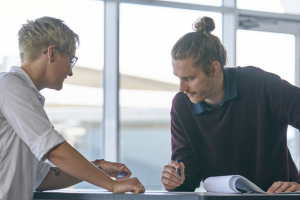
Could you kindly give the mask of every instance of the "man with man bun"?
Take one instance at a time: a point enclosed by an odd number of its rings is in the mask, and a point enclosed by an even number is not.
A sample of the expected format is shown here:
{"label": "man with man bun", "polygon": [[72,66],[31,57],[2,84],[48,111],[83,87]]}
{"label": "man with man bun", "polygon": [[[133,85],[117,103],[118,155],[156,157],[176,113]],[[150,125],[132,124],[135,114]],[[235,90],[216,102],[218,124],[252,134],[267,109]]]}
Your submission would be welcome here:
{"label": "man with man bun", "polygon": [[[201,181],[211,176],[234,175],[242,175],[269,193],[290,192],[300,190],[298,169],[295,165],[287,146],[287,126],[291,125],[296,128],[300,129],[300,89],[290,84],[276,75],[254,67],[224,68],[227,57],[226,50],[217,37],[211,34],[215,27],[213,19],[205,16],[194,23],[195,32],[188,33],[178,40],[172,50],[172,57],[173,73],[180,79],[180,92],[174,97],[171,110],[172,160],[163,169],[161,181],[168,191],[193,191],[199,186]],[[178,176],[175,169],[180,169],[182,177]]]}
{"label": "man with man bun", "polygon": [[[104,188],[114,193],[130,192],[139,193],[146,191],[137,178],[130,178],[132,172],[123,164],[110,162],[103,160],[96,160],[91,163],[78,152],[54,129],[47,116],[43,107],[46,99],[38,92],[45,88],[61,90],[65,79],[73,74],[72,70],[78,58],[74,56],[79,42],[79,37],[61,20],[49,17],[43,17],[23,24],[18,34],[21,63],[21,67],[12,67],[9,73],[0,73],[0,196],[0,200],[29,200],[33,198],[33,189],[40,190],[58,189],[70,186],[82,181],[86,181],[97,186]],[[114,180],[110,177],[115,177],[122,172],[126,173],[125,177]],[[58,167],[51,167],[44,159],[47,159]]]}

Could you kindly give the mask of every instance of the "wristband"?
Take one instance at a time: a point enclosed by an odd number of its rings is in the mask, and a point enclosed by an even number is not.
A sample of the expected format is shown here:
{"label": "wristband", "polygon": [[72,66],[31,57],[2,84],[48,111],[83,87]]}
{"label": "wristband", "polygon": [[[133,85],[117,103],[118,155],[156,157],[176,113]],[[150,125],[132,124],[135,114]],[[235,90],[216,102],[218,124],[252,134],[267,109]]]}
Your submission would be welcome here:
{"label": "wristband", "polygon": [[[101,169],[100,164],[94,164],[94,166],[100,169]],[[98,162],[105,161],[104,159],[103,159],[97,159],[93,162],[100,161]]]}

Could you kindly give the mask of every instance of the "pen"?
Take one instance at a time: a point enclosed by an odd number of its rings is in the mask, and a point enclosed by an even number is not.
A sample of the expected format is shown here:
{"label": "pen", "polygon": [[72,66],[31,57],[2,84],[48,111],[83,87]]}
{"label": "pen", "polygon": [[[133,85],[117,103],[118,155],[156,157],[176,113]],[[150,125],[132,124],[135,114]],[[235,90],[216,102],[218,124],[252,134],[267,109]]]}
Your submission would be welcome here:
{"label": "pen", "polygon": [[127,173],[123,172],[121,173],[116,177],[120,178],[124,177],[126,174]]}
{"label": "pen", "polygon": [[[180,179],[181,175],[181,168],[177,169],[178,168],[175,168],[178,176]],[[177,160],[176,162],[179,164],[179,162]]]}

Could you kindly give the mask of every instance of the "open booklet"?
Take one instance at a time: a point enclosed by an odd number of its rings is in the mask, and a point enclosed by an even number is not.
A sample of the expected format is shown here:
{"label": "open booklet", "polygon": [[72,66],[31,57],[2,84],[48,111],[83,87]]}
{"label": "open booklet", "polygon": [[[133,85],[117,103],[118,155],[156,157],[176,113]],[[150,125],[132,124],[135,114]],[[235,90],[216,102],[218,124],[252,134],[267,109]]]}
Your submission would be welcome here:
{"label": "open booklet", "polygon": [[[205,190],[209,192],[220,193],[268,193],[261,189],[256,185],[244,177],[240,175],[230,175],[226,176],[219,176],[211,177],[207,178],[204,182],[204,186]],[[280,193],[284,195],[284,192]],[[300,191],[297,191],[298,194]],[[290,193],[294,193],[296,192],[292,192]]]}

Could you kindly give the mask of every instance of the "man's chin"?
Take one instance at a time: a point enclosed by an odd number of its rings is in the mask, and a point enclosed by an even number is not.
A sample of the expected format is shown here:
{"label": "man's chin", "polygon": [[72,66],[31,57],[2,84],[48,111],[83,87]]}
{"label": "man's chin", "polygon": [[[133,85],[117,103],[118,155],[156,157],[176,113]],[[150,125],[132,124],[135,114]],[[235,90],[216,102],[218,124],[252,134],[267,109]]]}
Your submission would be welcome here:
{"label": "man's chin", "polygon": [[201,103],[201,100],[191,97],[189,97],[190,101],[195,104],[199,103],[200,101]]}
{"label": "man's chin", "polygon": [[63,85],[59,85],[61,86],[57,86],[54,88],[52,88],[58,91],[60,91],[63,87]]}

